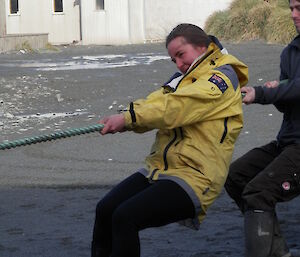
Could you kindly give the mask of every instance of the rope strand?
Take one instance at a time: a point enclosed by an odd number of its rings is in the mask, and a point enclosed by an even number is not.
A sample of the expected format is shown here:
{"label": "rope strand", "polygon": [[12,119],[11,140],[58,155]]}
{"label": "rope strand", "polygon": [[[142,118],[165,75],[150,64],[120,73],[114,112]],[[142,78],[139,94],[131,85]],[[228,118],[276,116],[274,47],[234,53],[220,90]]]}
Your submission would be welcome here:
{"label": "rope strand", "polygon": [[86,126],[88,127],[75,128],[61,131],[49,134],[48,134],[37,136],[30,137],[12,141],[4,142],[0,144],[0,150],[3,150],[17,147],[27,145],[39,143],[54,140],[73,136],[90,133],[103,130],[104,125],[102,124],[95,124],[97,125]]}

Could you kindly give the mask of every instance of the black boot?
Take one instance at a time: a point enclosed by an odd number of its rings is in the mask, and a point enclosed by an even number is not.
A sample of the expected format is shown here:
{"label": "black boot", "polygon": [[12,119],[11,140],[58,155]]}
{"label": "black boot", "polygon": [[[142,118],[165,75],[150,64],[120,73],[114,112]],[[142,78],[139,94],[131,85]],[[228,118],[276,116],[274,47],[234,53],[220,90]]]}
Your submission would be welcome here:
{"label": "black boot", "polygon": [[272,245],[271,250],[271,257],[290,257],[292,256],[287,245],[285,240],[282,234],[281,233],[279,223],[276,214],[274,216],[274,229]]}
{"label": "black boot", "polygon": [[246,211],[244,217],[245,239],[246,252],[245,255],[247,257],[269,257],[271,253],[272,241],[273,240],[274,222],[275,214],[272,212],[267,212],[255,210],[253,211]]}

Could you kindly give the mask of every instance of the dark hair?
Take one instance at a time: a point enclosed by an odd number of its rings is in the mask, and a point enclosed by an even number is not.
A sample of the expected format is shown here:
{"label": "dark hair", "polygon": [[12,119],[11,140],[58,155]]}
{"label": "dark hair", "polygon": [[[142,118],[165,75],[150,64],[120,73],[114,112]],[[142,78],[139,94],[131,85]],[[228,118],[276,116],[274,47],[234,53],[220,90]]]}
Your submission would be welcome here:
{"label": "dark hair", "polygon": [[195,25],[186,23],[182,23],[182,24],[177,25],[169,34],[166,38],[166,47],[167,49],[169,43],[174,39],[181,36],[181,37],[185,38],[186,42],[197,46],[203,46],[208,47],[208,46],[211,41],[211,40],[205,32],[199,27]]}

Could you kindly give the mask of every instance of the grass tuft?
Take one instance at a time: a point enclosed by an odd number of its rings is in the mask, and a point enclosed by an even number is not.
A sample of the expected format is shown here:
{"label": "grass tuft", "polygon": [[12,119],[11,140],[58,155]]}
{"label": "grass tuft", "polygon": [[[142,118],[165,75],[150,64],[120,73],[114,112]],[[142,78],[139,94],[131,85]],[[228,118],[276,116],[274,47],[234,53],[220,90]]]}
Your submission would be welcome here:
{"label": "grass tuft", "polygon": [[59,51],[59,48],[55,46],[48,42],[45,47],[45,49],[52,51]]}
{"label": "grass tuft", "polygon": [[35,51],[32,47],[28,41],[25,41],[20,44],[22,45],[16,45],[15,49],[18,51],[22,50],[29,53],[34,53]]}
{"label": "grass tuft", "polygon": [[289,9],[279,8],[277,8],[269,18],[268,23],[266,27],[266,31],[268,31],[268,32],[265,39],[269,42],[280,43],[286,44],[290,42],[297,34],[295,27],[291,18],[290,17],[290,13]]}
{"label": "grass tuft", "polygon": [[291,41],[297,34],[290,13],[288,0],[234,0],[231,4],[228,10],[215,12],[207,19],[205,26],[205,30],[208,34],[212,34],[223,40],[237,42],[245,40],[249,40],[262,39],[272,43],[278,43],[285,44]]}

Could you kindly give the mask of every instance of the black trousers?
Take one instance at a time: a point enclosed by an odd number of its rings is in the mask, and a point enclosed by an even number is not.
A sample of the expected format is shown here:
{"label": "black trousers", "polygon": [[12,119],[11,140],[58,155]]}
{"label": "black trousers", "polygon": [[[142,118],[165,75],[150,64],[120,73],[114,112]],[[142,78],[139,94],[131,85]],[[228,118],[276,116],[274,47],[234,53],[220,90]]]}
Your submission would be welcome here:
{"label": "black trousers", "polygon": [[272,142],[259,148],[254,148],[231,164],[229,172],[228,178],[225,184],[225,188],[230,197],[234,199],[242,212],[249,210],[275,211],[276,203],[279,202],[289,201],[300,194],[300,145],[292,145],[282,148],[278,145],[276,141]]}
{"label": "black trousers", "polygon": [[161,226],[174,222],[189,218],[195,217],[195,210],[192,201],[188,195],[179,185],[172,181],[168,180],[160,180],[153,183],[149,183],[148,179],[140,173],[137,172],[123,181],[111,190],[97,205],[93,236],[93,246],[99,254],[94,254],[94,256],[105,257],[136,257],[140,256],[140,245],[138,233],[142,229]]}

